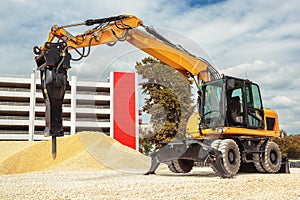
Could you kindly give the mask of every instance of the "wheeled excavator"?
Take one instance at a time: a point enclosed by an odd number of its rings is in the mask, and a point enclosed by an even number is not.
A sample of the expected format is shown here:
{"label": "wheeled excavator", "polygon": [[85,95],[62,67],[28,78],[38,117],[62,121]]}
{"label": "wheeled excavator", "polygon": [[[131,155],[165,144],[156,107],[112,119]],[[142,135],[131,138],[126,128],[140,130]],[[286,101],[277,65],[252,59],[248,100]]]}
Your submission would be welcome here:
{"label": "wheeled excavator", "polygon": [[[187,128],[187,140],[177,140],[162,144],[161,148],[155,150],[151,155],[151,166],[147,174],[154,174],[160,163],[166,163],[171,171],[177,173],[189,173],[197,163],[208,163],[218,176],[228,178],[237,174],[242,166],[250,165],[258,171],[267,173],[288,172],[289,168],[287,159],[283,159],[278,145],[269,139],[280,136],[277,112],[263,107],[259,86],[251,81],[234,77],[222,75],[205,59],[192,54],[179,45],[175,45],[157,32],[153,27],[145,26],[140,19],[132,15],[121,15],[106,18],[90,19],[80,23],[63,26],[54,25],[50,30],[47,41],[40,47],[36,46],[33,48],[37,67],[40,72],[43,97],[46,105],[45,120],[45,136],[52,136],[52,153],[54,160],[56,156],[56,137],[64,136],[62,121],[62,105],[67,84],[67,71],[71,68],[70,61],[77,61],[89,55],[92,46],[106,44],[110,46],[121,41],[125,41],[156,58],[170,67],[178,71],[187,78],[193,78],[198,90],[198,112],[190,117]],[[87,26],[92,27],[83,33],[74,36],[67,29],[75,26]],[[69,53],[73,50],[79,54],[79,58],[75,58]]]}

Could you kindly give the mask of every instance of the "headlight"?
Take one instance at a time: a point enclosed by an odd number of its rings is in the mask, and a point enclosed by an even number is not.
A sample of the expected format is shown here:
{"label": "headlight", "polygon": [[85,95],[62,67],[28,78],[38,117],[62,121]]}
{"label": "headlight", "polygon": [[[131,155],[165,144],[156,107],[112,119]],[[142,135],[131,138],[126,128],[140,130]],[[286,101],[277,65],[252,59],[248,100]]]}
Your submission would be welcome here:
{"label": "headlight", "polygon": [[218,128],[217,131],[219,134],[223,133],[224,131],[224,129],[222,128]]}
{"label": "headlight", "polygon": [[187,138],[189,139],[193,139],[193,136],[191,134],[187,134]]}

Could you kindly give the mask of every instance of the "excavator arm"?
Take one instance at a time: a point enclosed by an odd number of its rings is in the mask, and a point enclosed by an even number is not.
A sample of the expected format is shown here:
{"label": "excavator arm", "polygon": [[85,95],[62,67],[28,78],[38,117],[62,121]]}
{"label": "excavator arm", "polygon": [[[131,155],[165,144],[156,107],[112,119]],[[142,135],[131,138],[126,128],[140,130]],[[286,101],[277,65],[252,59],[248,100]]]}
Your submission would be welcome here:
{"label": "excavator arm", "polygon": [[[38,49],[37,51],[44,51],[49,49],[49,44],[53,42],[54,39],[58,39],[61,42],[65,42],[66,46],[69,50],[77,50],[81,48],[89,48],[93,46],[105,44],[112,45],[117,42],[122,41],[126,41],[136,47],[158,59],[164,63],[180,72],[187,77],[191,75],[194,76],[198,76],[198,80],[206,81],[210,80],[208,69],[210,65],[206,60],[197,57],[191,54],[182,48],[173,44],[159,34],[151,27],[144,26],[141,20],[134,16],[130,15],[120,15],[120,16],[98,19],[91,19],[84,22],[60,27],[57,25],[52,26],[48,36],[47,42]],[[93,25],[97,26],[81,34],[74,36],[65,29],[76,26],[92,26]],[[146,32],[136,29],[139,27],[143,27]]]}

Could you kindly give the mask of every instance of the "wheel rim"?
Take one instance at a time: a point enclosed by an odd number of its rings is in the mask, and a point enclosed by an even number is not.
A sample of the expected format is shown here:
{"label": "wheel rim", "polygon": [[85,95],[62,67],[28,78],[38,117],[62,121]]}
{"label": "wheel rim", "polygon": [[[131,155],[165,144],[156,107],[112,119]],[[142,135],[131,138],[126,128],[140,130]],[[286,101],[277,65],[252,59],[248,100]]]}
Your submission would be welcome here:
{"label": "wheel rim", "polygon": [[278,158],[277,154],[273,149],[270,153],[270,160],[272,164],[276,164],[278,160]]}
{"label": "wheel rim", "polygon": [[233,149],[230,149],[228,153],[228,159],[230,164],[234,165],[236,162],[236,157],[235,153]]}
{"label": "wheel rim", "polygon": [[271,173],[275,173],[279,171],[281,166],[281,153],[279,148],[277,144],[273,142],[268,142],[265,148],[265,151],[263,160],[262,165],[266,172]]}

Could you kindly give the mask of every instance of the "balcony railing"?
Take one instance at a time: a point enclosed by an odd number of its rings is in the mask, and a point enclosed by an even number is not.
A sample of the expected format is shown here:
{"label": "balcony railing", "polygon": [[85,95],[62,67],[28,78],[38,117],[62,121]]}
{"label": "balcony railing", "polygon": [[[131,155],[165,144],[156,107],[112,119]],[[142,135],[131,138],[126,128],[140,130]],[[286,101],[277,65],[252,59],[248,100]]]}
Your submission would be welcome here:
{"label": "balcony railing", "polygon": [[96,118],[77,118],[76,121],[80,121],[95,122],[110,122],[110,119],[99,119],[95,117]]}
{"label": "balcony railing", "polygon": [[4,87],[0,87],[0,91],[4,91],[17,92],[30,92],[30,89],[26,88],[12,88]]}
{"label": "balcony railing", "polygon": [[[35,117],[35,120],[39,120],[44,121],[45,119],[45,117]],[[70,118],[64,118],[63,116],[63,121],[70,121]]]}
{"label": "balcony railing", "polygon": [[99,95],[108,96],[111,94],[108,92],[103,92],[89,91],[77,91],[76,94],[84,94],[95,95]]}
{"label": "balcony railing", "polygon": [[29,120],[29,116],[0,116],[0,119],[13,120]]}
{"label": "balcony railing", "polygon": [[108,105],[101,105],[87,104],[77,104],[76,107],[79,108],[84,108],[99,109],[110,109],[110,106]]}
{"label": "balcony railing", "polygon": [[30,106],[30,103],[28,102],[0,102],[0,105],[17,106]]}

